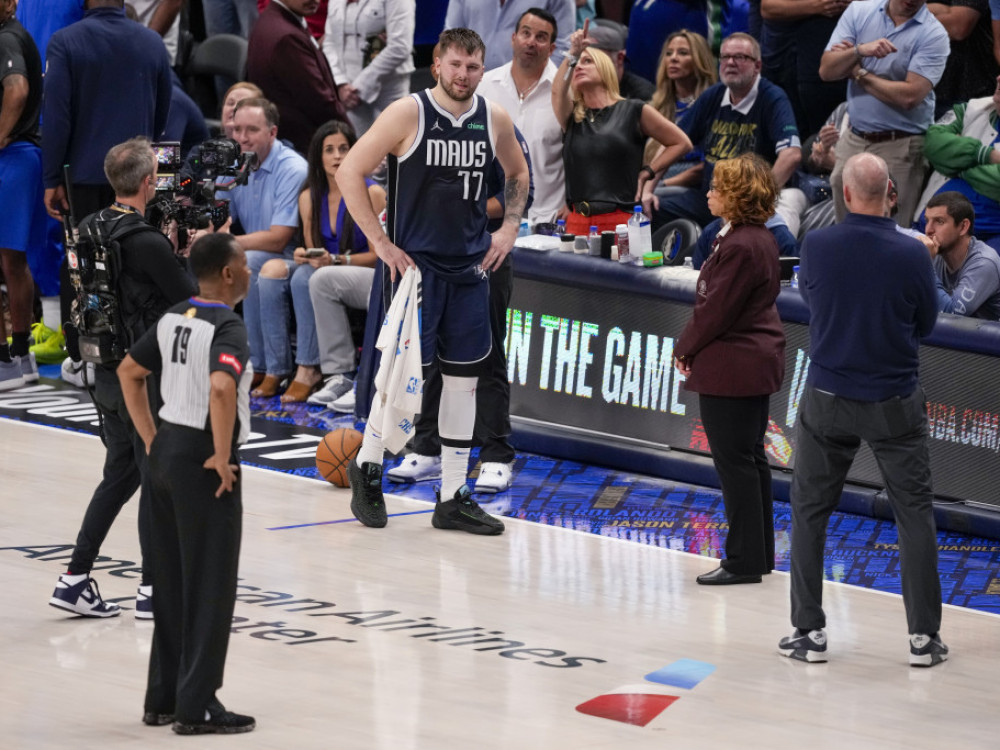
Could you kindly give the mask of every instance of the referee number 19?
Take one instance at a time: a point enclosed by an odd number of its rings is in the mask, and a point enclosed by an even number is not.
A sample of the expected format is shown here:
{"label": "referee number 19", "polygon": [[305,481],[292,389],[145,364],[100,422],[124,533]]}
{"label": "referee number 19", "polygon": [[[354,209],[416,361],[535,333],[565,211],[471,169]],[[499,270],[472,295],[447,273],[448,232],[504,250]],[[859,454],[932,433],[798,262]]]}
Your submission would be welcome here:
{"label": "referee number 19", "polygon": [[186,364],[188,345],[191,333],[191,329],[184,326],[176,326],[174,332],[174,340],[173,340],[171,361],[174,363]]}
{"label": "referee number 19", "polygon": [[477,201],[480,199],[484,177],[484,173],[480,171],[458,170],[458,174],[462,177],[464,184],[464,191],[463,200],[470,200],[471,185],[473,178],[476,182],[475,193],[471,198],[472,200]]}

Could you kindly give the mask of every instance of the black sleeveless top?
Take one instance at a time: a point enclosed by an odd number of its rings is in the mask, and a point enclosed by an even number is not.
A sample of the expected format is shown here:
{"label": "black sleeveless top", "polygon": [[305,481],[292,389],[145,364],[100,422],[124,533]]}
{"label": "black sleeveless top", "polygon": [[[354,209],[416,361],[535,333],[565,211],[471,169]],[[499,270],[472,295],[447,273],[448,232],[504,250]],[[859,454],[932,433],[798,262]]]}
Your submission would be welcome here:
{"label": "black sleeveless top", "polygon": [[641,130],[640,119],[644,102],[627,98],[601,110],[588,110],[587,116],[580,122],[575,122],[571,114],[564,138],[563,155],[565,169],[567,202],[607,202],[619,204],[619,208],[627,210],[633,205],[646,139]]}

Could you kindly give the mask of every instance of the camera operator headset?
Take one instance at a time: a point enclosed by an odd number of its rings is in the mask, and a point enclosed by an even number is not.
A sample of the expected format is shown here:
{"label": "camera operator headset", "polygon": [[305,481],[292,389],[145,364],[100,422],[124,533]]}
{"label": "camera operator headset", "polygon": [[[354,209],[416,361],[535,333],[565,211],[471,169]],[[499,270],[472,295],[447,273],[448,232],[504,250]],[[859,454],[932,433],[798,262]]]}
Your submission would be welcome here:
{"label": "camera operator headset", "polygon": [[[113,147],[105,157],[104,171],[116,195],[113,205],[83,219],[79,226],[80,236],[99,231],[103,239],[119,241],[121,258],[115,285],[129,345],[151,327],[168,308],[196,293],[197,287],[169,239],[147,222],[143,214],[156,189],[157,169],[156,156],[149,140],[140,136]],[[93,398],[100,414],[102,438],[106,447],[103,478],[95,491],[86,512],[67,573],[61,577],[49,604],[77,614],[95,617],[108,617],[121,613],[118,605],[104,602],[89,575],[104,539],[122,506],[144,482],[146,452],[129,419],[116,373],[117,361],[96,365]],[[153,617],[148,573],[144,570],[136,607],[137,617]],[[148,544],[150,527],[143,486],[139,510],[139,539],[144,558]],[[160,407],[157,383],[151,378],[148,389],[154,415]],[[67,338],[67,347],[75,360],[80,356],[78,337],[74,330]]]}

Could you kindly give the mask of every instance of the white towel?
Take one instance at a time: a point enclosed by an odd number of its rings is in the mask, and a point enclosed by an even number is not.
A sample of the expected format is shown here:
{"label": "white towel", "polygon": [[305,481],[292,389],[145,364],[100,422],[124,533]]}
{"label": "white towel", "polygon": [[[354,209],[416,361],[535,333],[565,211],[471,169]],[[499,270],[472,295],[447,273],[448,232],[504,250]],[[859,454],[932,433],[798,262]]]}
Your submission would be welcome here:
{"label": "white towel", "polygon": [[421,410],[423,385],[420,337],[420,271],[412,266],[402,277],[377,339],[376,348],[382,352],[380,366],[375,378],[376,398],[382,400],[382,423],[377,426],[382,435],[384,447],[394,453],[400,452],[411,437],[414,427],[414,417]]}

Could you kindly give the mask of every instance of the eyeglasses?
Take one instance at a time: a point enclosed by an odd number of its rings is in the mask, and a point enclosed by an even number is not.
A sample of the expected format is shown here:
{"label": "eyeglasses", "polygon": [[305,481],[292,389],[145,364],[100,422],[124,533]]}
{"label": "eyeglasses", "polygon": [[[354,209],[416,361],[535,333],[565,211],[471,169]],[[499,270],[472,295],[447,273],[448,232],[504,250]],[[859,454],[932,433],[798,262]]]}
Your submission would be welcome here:
{"label": "eyeglasses", "polygon": [[750,62],[756,62],[756,58],[743,54],[724,54],[719,57],[720,62],[732,61],[739,64]]}

